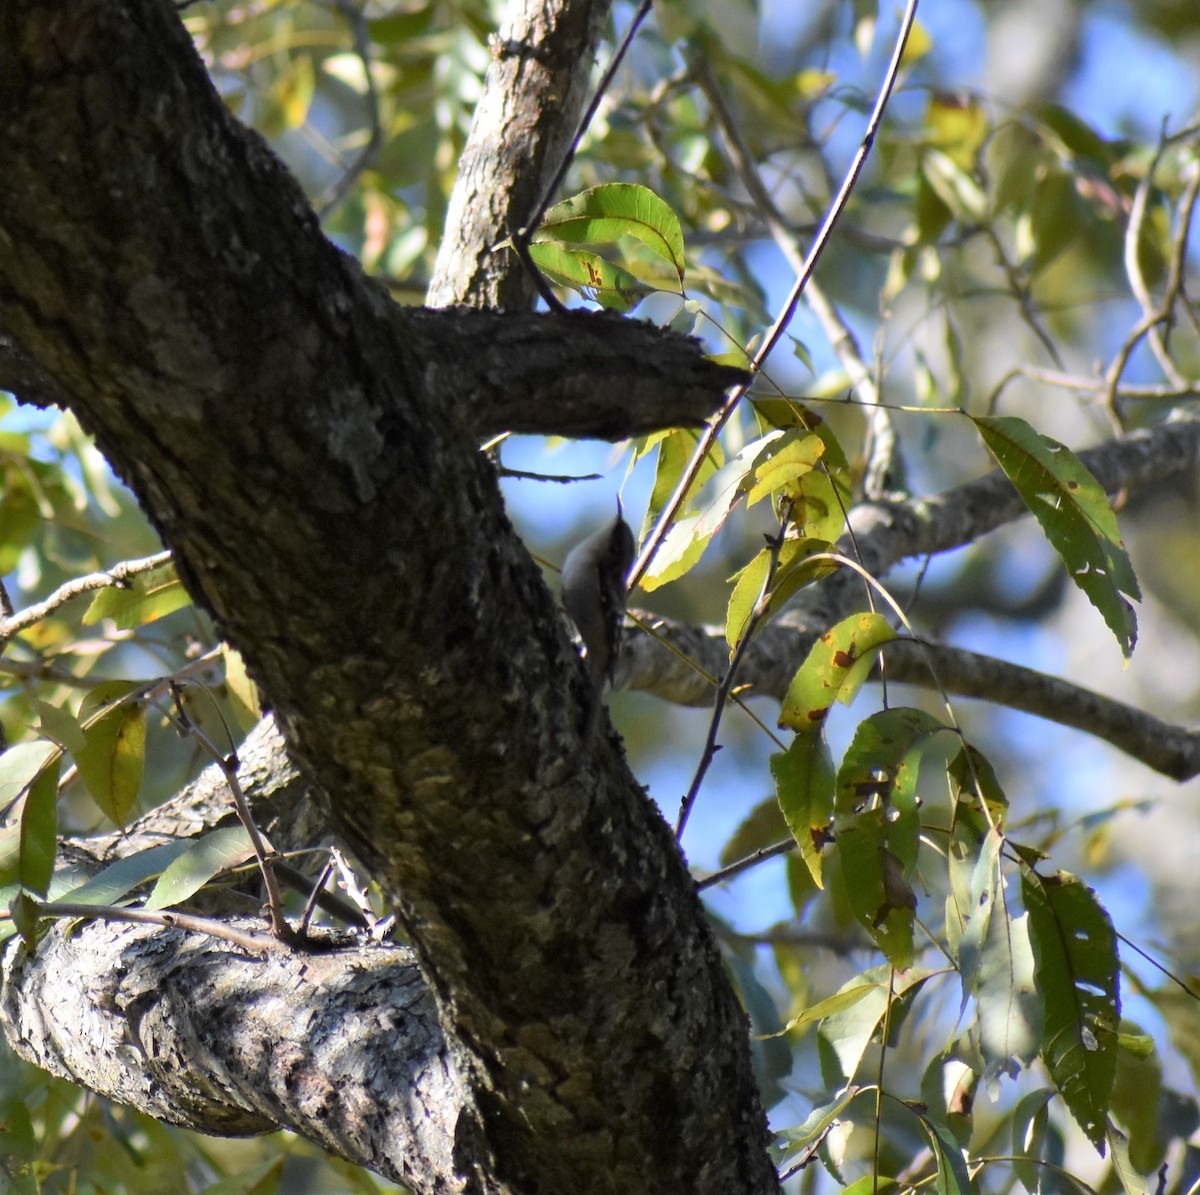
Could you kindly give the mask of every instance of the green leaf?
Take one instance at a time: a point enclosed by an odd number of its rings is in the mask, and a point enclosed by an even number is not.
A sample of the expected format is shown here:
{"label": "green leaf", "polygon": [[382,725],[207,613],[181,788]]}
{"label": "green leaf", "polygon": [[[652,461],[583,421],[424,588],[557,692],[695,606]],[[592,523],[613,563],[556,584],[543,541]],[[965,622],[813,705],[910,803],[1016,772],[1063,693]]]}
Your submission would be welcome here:
{"label": "green leaf", "polygon": [[42,770],[30,786],[22,809],[20,836],[20,880],[23,887],[41,896],[46,894],[54,869],[57,844],[57,810],[58,784],[61,755],[55,755],[49,765]]}
{"label": "green leaf", "polygon": [[851,1103],[864,1092],[854,1087],[848,1087],[833,1099],[815,1108],[801,1125],[781,1130],[778,1134],[779,1141],[786,1146],[779,1161],[783,1161],[815,1144],[846,1111]]}
{"label": "green leaf", "polygon": [[[822,1078],[828,1088],[839,1088],[852,1081],[869,1044],[880,1030],[888,1007],[889,996],[888,985],[889,967],[885,965],[870,968],[845,983],[838,994],[865,984],[872,988],[852,1004],[826,1016],[819,1026],[818,1035]],[[915,966],[902,974],[895,974],[893,980],[894,999],[892,1021],[894,1029],[905,1004],[911,1001],[934,973]]]}
{"label": "green leaf", "polygon": [[841,989],[833,995],[806,1008],[797,1016],[789,1021],[786,1028],[789,1031],[822,1021],[827,1017],[852,1007],[882,985],[878,983],[860,983]]}
{"label": "green leaf", "polygon": [[141,702],[121,700],[134,686],[127,682],[108,682],[91,692],[81,708],[86,742],[84,748],[73,754],[81,779],[99,808],[118,826],[124,825],[135,807],[143,776],[145,757],[146,715]]}
{"label": "green leaf", "polygon": [[918,709],[896,708],[872,715],[859,724],[837,777],[835,833],[853,912],[898,967],[907,967],[912,960],[912,926],[916,897],[908,881],[916,865],[920,820],[916,789],[921,759],[933,736],[945,728],[938,720]]}
{"label": "green leaf", "polygon": [[937,1168],[937,1179],[934,1189],[941,1195],[964,1195],[977,1189],[970,1177],[962,1149],[946,1137],[927,1115],[917,1113],[928,1138]]}
{"label": "green leaf", "polygon": [[1148,1195],[1156,1189],[1161,1189],[1161,1185],[1153,1180],[1149,1175],[1141,1172],[1131,1159],[1129,1142],[1123,1133],[1108,1121],[1106,1136],[1112,1163],[1112,1170],[1119,1180],[1125,1195]]}
{"label": "green leaf", "polygon": [[1042,1178],[1044,1169],[1038,1162],[1048,1157],[1047,1131],[1049,1124],[1049,1104],[1055,1094],[1049,1089],[1041,1089],[1026,1094],[1017,1104],[1012,1114],[1013,1173],[1031,1195],[1037,1195],[1043,1188]]}
{"label": "green leaf", "polygon": [[773,558],[777,558],[774,579],[764,607],[764,618],[769,619],[802,588],[836,571],[837,565],[828,560],[812,561],[811,556],[831,553],[835,549],[828,541],[808,539],[786,539],[777,552],[772,548],[763,548],[754,559],[734,576],[726,617],[726,638],[732,651],[741,639],[761,599]]}
{"label": "green leaf", "polygon": [[1027,423],[1014,417],[974,418],[985,442],[1066,565],[1068,573],[1102,615],[1127,657],[1136,642],[1136,617],[1127,597],[1138,601],[1140,591],[1118,530],[1116,517],[1100,484],[1068,448],[1034,431]]}
{"label": "green leaf", "polygon": [[555,284],[574,290],[608,309],[629,312],[652,290],[628,271],[607,262],[592,252],[565,249],[555,244],[530,244],[529,249],[530,257],[542,272]]}
{"label": "green leaf", "polygon": [[988,219],[988,205],[986,196],[974,178],[947,154],[935,149],[926,149],[922,156],[922,171],[929,184],[959,223],[970,226],[982,223]]}
{"label": "green leaf", "polygon": [[72,752],[81,749],[84,743],[84,734],[78,721],[67,711],[37,698],[31,698],[31,706],[39,715],[39,729],[44,737],[51,740],[67,751]]}
{"label": "green leaf", "polygon": [[169,564],[134,577],[128,586],[107,588],[97,593],[82,619],[84,625],[94,625],[105,618],[111,618],[119,630],[135,629],[191,604],[191,599],[176,575],[173,565]]}
{"label": "green leaf", "polygon": [[796,841],[804,862],[817,886],[823,887],[822,871],[823,863],[822,849],[826,841],[833,810],[834,790],[834,766],[828,746],[822,734],[797,735],[786,751],[772,755],[770,765],[776,788],[776,796],[788,827]]}
{"label": "green leaf", "polygon": [[55,899],[70,903],[104,905],[114,905],[132,891],[163,872],[172,862],[189,849],[192,844],[188,839],[162,844],[115,861],[82,884],[55,895]]}
{"label": "green leaf", "polygon": [[649,591],[681,576],[693,566],[740,499],[754,462],[769,442],[783,433],[771,432],[749,444],[740,452],[720,467],[705,486],[703,495],[694,514],[678,517],[666,534],[650,568],[641,581],[642,589]]}
{"label": "green leaf", "polygon": [[217,875],[253,856],[253,849],[245,829],[238,826],[215,830],[191,844],[185,852],[171,862],[160,876],[144,905],[148,909],[158,909],[181,904]]}
{"label": "green leaf", "polygon": [[0,754],[0,812],[6,811],[7,807],[18,799],[49,764],[52,758],[60,754],[60,748],[54,743],[39,739],[15,744]]}
{"label": "green leaf", "polygon": [[971,854],[966,843],[957,837],[950,847],[951,891],[947,898],[947,940],[957,962],[962,986],[962,1008],[970,997],[975,997],[979,1047],[985,1064],[984,1079],[991,1085],[1001,1073],[1015,1073],[1019,1066],[1028,1066],[1038,1052],[1041,1039],[1041,1006],[1037,995],[1027,913],[1015,918],[1006,905],[1004,882],[999,871],[999,854],[1004,841],[999,832],[989,831],[980,849]]}
{"label": "green leaf", "polygon": [[1113,925],[1091,890],[1067,871],[1046,878],[1023,864],[1022,889],[1045,1014],[1041,1054],[1055,1084],[1076,1122],[1102,1154],[1104,1149],[1106,1118],[1115,1078],[1118,1027],[1120,1019],[1119,966]]}
{"label": "green leaf", "polygon": [[594,244],[614,243],[622,236],[632,237],[671,265],[682,287],[685,267],[683,235],[679,221],[672,209],[652,191],[638,184],[608,183],[586,190],[553,206],[535,234],[532,247],[547,239],[571,243]]}
{"label": "green leaf", "polygon": [[[1162,1163],[1168,1144],[1167,1136],[1162,1125],[1163,1087],[1162,1063],[1153,1046],[1153,1040],[1131,1023],[1124,1022],[1119,1033],[1116,1072],[1110,1107],[1112,1112],[1128,1134],[1127,1161],[1141,1175],[1151,1174]],[[1134,1049],[1126,1048],[1126,1042],[1134,1043]]]}
{"label": "green leaf", "polygon": [[875,666],[877,648],[897,637],[886,619],[876,613],[861,613],[846,618],[819,639],[791,682],[781,709],[779,724],[804,734],[819,732],[834,702],[839,701],[849,705]]}

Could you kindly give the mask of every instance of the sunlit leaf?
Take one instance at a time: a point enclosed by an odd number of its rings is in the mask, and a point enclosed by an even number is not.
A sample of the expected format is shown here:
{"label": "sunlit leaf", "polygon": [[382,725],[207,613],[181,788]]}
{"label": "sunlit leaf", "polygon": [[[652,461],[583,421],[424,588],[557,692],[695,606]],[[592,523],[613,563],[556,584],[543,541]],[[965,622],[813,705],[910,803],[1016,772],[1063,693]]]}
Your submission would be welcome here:
{"label": "sunlit leaf", "polygon": [[80,776],[96,804],[116,825],[124,825],[135,807],[142,780],[145,760],[146,716],[142,702],[119,700],[133,687],[125,682],[111,682],[89,694],[81,710],[86,742],[85,747],[74,755]]}
{"label": "sunlit leaf", "polygon": [[695,513],[677,518],[671,526],[641,583],[643,589],[649,591],[683,575],[693,566],[743,495],[752,466],[767,445],[783,433],[775,431],[752,442],[717,470],[696,501]]}
{"label": "sunlit leaf", "polygon": [[[838,993],[867,984],[873,988],[852,1004],[829,1015],[821,1022],[818,1030],[819,1052],[823,1080],[829,1088],[840,1088],[853,1079],[869,1044],[880,1031],[889,1003],[888,981],[889,966],[875,966],[848,980]],[[893,1029],[906,1002],[910,1002],[934,973],[919,967],[914,967],[901,974],[895,974],[893,981],[895,1000],[892,1012]]]}
{"label": "sunlit leaf", "polygon": [[777,1136],[784,1147],[780,1153],[779,1162],[783,1161],[816,1143],[846,1111],[850,1105],[861,1093],[858,1088],[849,1087],[831,1100],[813,1109],[801,1125],[781,1130]]}
{"label": "sunlit leaf", "polygon": [[[1154,1049],[1153,1039],[1142,1033],[1131,1023],[1123,1021],[1118,1038],[1117,1064],[1111,1101],[1111,1112],[1127,1133],[1127,1162],[1141,1177],[1150,1174],[1161,1165],[1167,1149],[1168,1139],[1161,1123],[1163,1104],[1163,1063]],[[1134,1049],[1125,1048],[1128,1042],[1137,1043]],[[1109,1142],[1111,1147],[1113,1138],[1110,1131]]]}
{"label": "sunlit leaf", "polygon": [[191,599],[178,578],[171,563],[134,577],[127,586],[103,589],[96,594],[82,618],[84,625],[94,625],[105,618],[111,618],[119,629],[135,629],[191,604]]}
{"label": "sunlit leaf", "polygon": [[822,1021],[827,1017],[851,1007],[881,986],[875,983],[861,983],[843,989],[831,996],[810,1006],[787,1023],[787,1030],[789,1031]]}
{"label": "sunlit leaf", "polygon": [[668,204],[645,186],[625,183],[608,183],[592,188],[559,203],[548,210],[542,224],[535,234],[534,245],[546,239],[583,244],[612,244],[624,235],[634,238],[672,266],[682,287],[684,272],[684,242],[679,220]]}
{"label": "sunlit leaf", "polygon": [[[734,577],[726,614],[726,638],[732,650],[740,641],[753,614],[761,601],[765,598],[762,609],[763,617],[768,619],[781,609],[799,590],[836,570],[837,565],[828,560],[811,560],[813,556],[833,552],[833,545],[827,541],[807,539],[786,539],[778,550],[766,547]],[[769,594],[763,592],[771,567],[775,560],[775,574]]]}
{"label": "sunlit leaf", "polygon": [[1140,1171],[1131,1158],[1129,1141],[1123,1133],[1109,1122],[1105,1136],[1112,1164],[1112,1170],[1118,1179],[1125,1195],[1148,1195],[1157,1190],[1161,1190],[1161,1186],[1154,1176]]}
{"label": "sunlit leaf", "polygon": [[1013,1110],[1011,1129],[1014,1173],[1030,1195],[1039,1195],[1043,1188],[1044,1168],[1038,1163],[1044,1159],[1055,1161],[1059,1160],[1049,1155],[1053,1152],[1047,1133],[1049,1122],[1049,1105],[1055,1093],[1048,1089],[1040,1089],[1024,1095]]}
{"label": "sunlit leaf", "polygon": [[817,467],[825,451],[824,441],[814,432],[789,432],[771,448],[755,466],[752,481],[747,498],[747,505],[751,506],[768,495],[785,495],[791,498],[794,491],[799,496],[794,483]]}
{"label": "sunlit leaf", "polygon": [[1136,642],[1136,617],[1127,597],[1137,601],[1141,595],[1113,513],[1103,489],[1074,453],[1059,443],[1039,434],[1022,420],[1010,417],[990,418],[977,417],[974,421],[987,445],[1064,562],[1071,577],[1102,615],[1127,657]]}
{"label": "sunlit leaf", "polygon": [[1072,1116],[1099,1151],[1103,1152],[1106,1118],[1115,1075],[1118,1025],[1120,1020],[1119,969],[1115,936],[1111,921],[1090,889],[1069,872],[1043,877],[1028,866],[1022,866],[1022,889],[1045,1014],[1041,1055]]}
{"label": "sunlit leaf", "polygon": [[916,789],[921,759],[933,736],[945,728],[938,720],[918,709],[896,708],[873,714],[858,725],[837,777],[835,832],[853,912],[897,966],[906,967],[912,960],[912,916],[916,900],[909,880],[916,863],[920,820]]}
{"label": "sunlit leaf", "polygon": [[779,719],[781,725],[805,734],[818,732],[834,702],[850,703],[874,667],[878,648],[897,637],[886,619],[875,613],[853,614],[838,624],[819,639],[794,677],[785,696]]}
{"label": "sunlit leaf", "polygon": [[173,861],[190,848],[191,840],[181,840],[158,845],[117,860],[80,885],[55,894],[55,899],[78,904],[112,905],[118,903],[132,891],[163,872]]}
{"label": "sunlit leaf", "polygon": [[0,812],[19,798],[59,751],[55,743],[39,739],[15,744],[0,754]]}
{"label": "sunlit leaf", "polygon": [[567,249],[555,243],[539,243],[528,246],[530,256],[539,269],[555,284],[571,289],[609,309],[625,312],[632,310],[651,290],[634,275],[591,252]]}
{"label": "sunlit leaf", "polygon": [[922,167],[925,177],[934,191],[960,224],[972,225],[981,223],[988,218],[988,202],[982,188],[968,172],[947,154],[935,149],[927,149],[922,157]]}
{"label": "sunlit leaf", "polygon": [[31,705],[39,717],[39,728],[43,736],[70,752],[81,749],[84,743],[84,734],[79,722],[67,710],[36,698],[31,698]]}

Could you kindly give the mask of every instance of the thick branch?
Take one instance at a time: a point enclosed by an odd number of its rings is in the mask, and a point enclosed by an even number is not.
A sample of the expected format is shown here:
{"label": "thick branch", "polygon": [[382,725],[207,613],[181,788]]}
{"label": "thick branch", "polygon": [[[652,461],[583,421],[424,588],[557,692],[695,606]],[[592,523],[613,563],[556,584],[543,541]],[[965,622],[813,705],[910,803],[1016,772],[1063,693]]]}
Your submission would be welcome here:
{"label": "thick branch", "polygon": [[511,1191],[765,1191],[774,1189],[743,1019],[690,879],[668,831],[605,736],[581,744],[587,684],[541,575],[505,519],[494,476],[445,388],[446,354],[462,343],[427,315],[404,315],[322,236],[295,185],[261,143],[234,123],[212,88],[167,0],[11,0],[0,9],[0,327],[70,395],[72,407],[151,514],[192,592],[211,610],[224,637],[241,649],[305,773],[330,797],[336,826],[390,892],[403,895],[411,936],[436,997],[449,1049],[471,1095],[459,1120],[462,1174]]}
{"label": "thick branch", "polygon": [[[287,1127],[350,1161],[371,1166],[419,1193],[468,1190],[454,1160],[456,1126],[470,1095],[450,1061],[431,996],[410,950],[359,940],[315,954],[281,947],[267,955],[231,948],[227,940],[171,929],[68,919],[50,927],[33,952],[16,937],[3,948],[0,1021],[11,1047],[28,1061],[171,1123],[211,1134],[244,1135]],[[115,835],[64,841],[59,856],[79,882],[106,864],[236,823],[223,773],[215,764],[173,798]],[[242,746],[239,776],[256,819],[280,852],[311,846],[320,834],[328,807],[291,765],[273,720],[265,719]],[[214,912],[239,902],[218,890],[201,905]],[[266,924],[242,920],[233,924],[262,936]]]}
{"label": "thick branch", "polygon": [[[1085,732],[1106,741],[1160,773],[1182,782],[1200,773],[1200,731],[1172,725],[1144,711],[1035,670],[956,647],[900,639],[885,647],[888,680],[936,690],[940,684],[952,696],[975,698],[1016,709]],[[697,628],[646,615],[642,616],[658,637],[628,633],[617,682],[633,689],[645,690],[678,704],[698,706],[711,705],[715,688],[712,678],[721,676],[728,664],[728,646],[720,628]],[[778,622],[757,635],[738,670],[744,697],[769,696],[780,701],[819,633]]]}
{"label": "thick branch", "polygon": [[410,950],[366,944],[320,953],[277,951],[264,955],[245,954],[222,940],[176,930],[98,922],[56,924],[31,952],[15,939],[3,955],[0,1018],[10,1044],[27,1061],[165,1121],[211,1134],[248,1135],[287,1126],[351,1162],[367,1165],[418,1192],[468,1191],[454,1164],[456,1122],[468,1097],[437,1025],[435,1005]]}
{"label": "thick branch", "polygon": [[512,4],[507,20],[492,41],[492,59],[464,149],[427,298],[434,308],[454,303],[516,311],[530,307],[536,295],[532,279],[520,269],[510,251],[494,251],[513,230],[523,227],[567,151],[586,102],[590,69],[611,5],[611,0],[525,0]]}
{"label": "thick branch", "polygon": [[481,438],[507,432],[618,440],[674,426],[700,427],[720,406],[725,389],[746,379],[746,372],[704,359],[699,343],[650,325],[608,314],[573,311],[553,316],[458,309],[451,312],[403,312],[407,335],[416,334],[437,356],[428,382],[455,397],[455,405],[474,435]]}

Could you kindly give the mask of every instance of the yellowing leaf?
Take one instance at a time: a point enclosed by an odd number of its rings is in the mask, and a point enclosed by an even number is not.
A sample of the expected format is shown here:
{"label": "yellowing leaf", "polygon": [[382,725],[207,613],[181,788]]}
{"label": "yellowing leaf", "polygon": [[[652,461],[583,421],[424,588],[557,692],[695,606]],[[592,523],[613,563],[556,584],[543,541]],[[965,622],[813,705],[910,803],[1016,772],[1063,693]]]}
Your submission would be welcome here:
{"label": "yellowing leaf", "polygon": [[[828,560],[811,560],[812,556],[833,552],[833,546],[826,541],[809,539],[789,540],[780,547],[771,591],[765,598],[764,617],[771,617],[799,590],[835,570],[837,565]],[[736,575],[727,608],[726,637],[731,649],[739,642],[763,594],[763,589],[769,575],[774,548],[765,548]]]}
{"label": "yellowing leaf", "polygon": [[100,809],[117,825],[124,825],[135,806],[144,771],[146,722],[144,707],[140,702],[119,700],[134,686],[115,680],[88,694],[81,711],[86,742],[82,750],[73,754],[81,779]]}
{"label": "yellowing leaf", "polygon": [[765,453],[762,460],[756,464],[753,475],[753,482],[747,498],[747,505],[751,506],[769,494],[791,494],[791,483],[811,472],[824,454],[825,446],[820,437],[810,432],[789,432]]}
{"label": "yellowing leaf", "polygon": [[173,565],[169,564],[135,577],[128,586],[108,588],[100,591],[92,601],[82,620],[85,625],[94,625],[104,618],[111,618],[119,629],[132,629],[151,622],[190,604],[191,599],[176,575]]}
{"label": "yellowing leaf", "polygon": [[1068,448],[1038,433],[1022,420],[1013,417],[991,418],[978,417],[974,420],[986,444],[1064,562],[1071,577],[1104,618],[1127,657],[1136,643],[1136,615],[1127,597],[1136,600],[1142,597],[1118,529],[1115,515],[1100,484]]}
{"label": "yellowing leaf", "polygon": [[631,310],[652,290],[627,271],[606,261],[593,252],[566,249],[555,243],[536,243],[529,246],[530,257],[552,282],[577,291],[605,308],[625,312]]}
{"label": "yellowing leaf", "polygon": [[852,614],[820,638],[791,682],[781,709],[779,723],[803,734],[818,733],[834,701],[850,704],[874,667],[877,648],[897,637],[885,618],[875,613]]}

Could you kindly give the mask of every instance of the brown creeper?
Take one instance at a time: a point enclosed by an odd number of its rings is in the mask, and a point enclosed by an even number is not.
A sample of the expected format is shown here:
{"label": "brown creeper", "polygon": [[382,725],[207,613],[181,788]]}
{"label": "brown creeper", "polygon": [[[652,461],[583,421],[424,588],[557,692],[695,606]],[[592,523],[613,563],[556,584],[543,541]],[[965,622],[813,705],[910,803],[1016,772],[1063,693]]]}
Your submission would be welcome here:
{"label": "brown creeper", "polygon": [[561,584],[564,606],[578,629],[585,649],[586,663],[592,686],[585,736],[590,738],[598,721],[601,695],[605,683],[612,680],[616,667],[627,596],[627,576],[634,560],[635,544],[632,531],[623,518],[619,502],[615,519],[580,542],[567,555],[561,570]]}

